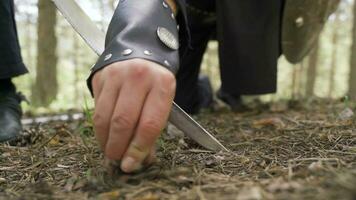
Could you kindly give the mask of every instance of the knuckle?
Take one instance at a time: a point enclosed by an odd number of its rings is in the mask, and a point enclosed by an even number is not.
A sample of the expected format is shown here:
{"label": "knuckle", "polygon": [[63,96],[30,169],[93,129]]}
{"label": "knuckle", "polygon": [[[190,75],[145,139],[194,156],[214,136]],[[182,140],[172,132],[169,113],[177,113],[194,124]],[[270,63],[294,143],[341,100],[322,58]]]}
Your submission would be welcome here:
{"label": "knuckle", "polygon": [[143,134],[145,134],[149,136],[155,136],[159,134],[160,134],[161,130],[161,125],[159,121],[160,120],[157,120],[153,118],[151,119],[149,119],[143,122],[142,123]]}
{"label": "knuckle", "polygon": [[133,64],[130,68],[130,77],[136,79],[141,79],[145,77],[146,77],[149,72],[149,68],[144,65],[140,64]]}
{"label": "knuckle", "polygon": [[144,147],[135,143],[131,143],[131,146],[135,152],[139,152],[137,153],[142,154],[147,153],[147,148]]}
{"label": "knuckle", "polygon": [[105,124],[104,117],[103,118],[102,114],[98,113],[94,113],[93,117],[93,121],[96,128],[99,129],[105,128]]}
{"label": "knuckle", "polygon": [[176,79],[173,73],[169,72],[165,72],[165,75],[164,73],[162,77],[161,75],[161,80],[162,84],[170,88],[174,87],[176,84]]}
{"label": "knuckle", "polygon": [[161,84],[159,84],[159,93],[162,98],[166,98],[171,96],[175,94],[176,84],[176,80],[173,74],[168,74],[167,76],[163,76],[161,80]]}
{"label": "knuckle", "polygon": [[92,81],[92,85],[95,85],[99,83],[100,77],[102,72],[100,71],[96,72],[93,76]]}
{"label": "knuckle", "polygon": [[118,68],[113,65],[111,66],[106,67],[106,71],[105,71],[108,77],[108,78],[115,79],[118,77],[121,72]]}
{"label": "knuckle", "polygon": [[127,130],[133,128],[134,124],[134,120],[132,120],[130,116],[125,114],[120,114],[112,117],[111,121],[111,125],[114,130]]}

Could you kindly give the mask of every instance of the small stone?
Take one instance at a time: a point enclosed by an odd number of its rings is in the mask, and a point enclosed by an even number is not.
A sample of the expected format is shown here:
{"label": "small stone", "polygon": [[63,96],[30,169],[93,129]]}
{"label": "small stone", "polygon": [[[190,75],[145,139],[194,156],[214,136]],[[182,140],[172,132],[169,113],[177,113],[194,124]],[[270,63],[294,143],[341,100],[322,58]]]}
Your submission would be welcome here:
{"label": "small stone", "polygon": [[347,120],[351,119],[354,115],[354,112],[349,108],[344,109],[339,115],[339,118],[342,120]]}

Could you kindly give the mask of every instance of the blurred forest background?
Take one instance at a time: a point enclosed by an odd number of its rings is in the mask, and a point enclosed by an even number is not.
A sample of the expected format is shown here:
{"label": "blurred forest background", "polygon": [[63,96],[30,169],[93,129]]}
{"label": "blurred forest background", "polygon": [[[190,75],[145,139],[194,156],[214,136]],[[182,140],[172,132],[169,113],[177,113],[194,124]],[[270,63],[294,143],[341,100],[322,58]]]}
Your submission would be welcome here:
{"label": "blurred forest background", "polygon": [[[22,48],[22,54],[25,62],[31,73],[15,79],[19,91],[23,92],[31,101],[31,105],[25,105],[25,110],[39,112],[58,111],[72,109],[80,109],[87,105],[92,106],[92,101],[86,85],[86,79],[92,65],[96,62],[97,57],[74,31],[61,15],[55,9],[50,0],[15,0],[19,35]],[[356,5],[353,0],[342,0],[339,9],[330,17],[317,46],[310,55],[302,63],[295,65],[289,64],[282,56],[279,62],[278,94],[257,97],[267,101],[276,101],[280,99],[308,99],[316,97],[325,98],[344,98],[345,96],[356,97],[356,45],[352,45],[354,39],[356,44],[356,27],[353,19],[356,14]],[[117,2],[113,0],[78,0],[78,2],[104,32],[106,29]],[[216,42],[211,42],[205,56],[203,66],[203,72],[212,78],[214,89],[218,89],[220,84],[217,51],[218,46]]]}

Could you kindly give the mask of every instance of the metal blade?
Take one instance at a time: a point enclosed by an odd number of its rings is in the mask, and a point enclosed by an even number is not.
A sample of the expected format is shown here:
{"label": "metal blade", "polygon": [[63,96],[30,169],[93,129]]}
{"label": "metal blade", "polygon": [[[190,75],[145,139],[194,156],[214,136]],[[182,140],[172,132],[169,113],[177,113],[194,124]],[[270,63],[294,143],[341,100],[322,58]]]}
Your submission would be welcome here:
{"label": "metal blade", "polygon": [[94,51],[97,55],[101,55],[103,53],[105,45],[105,35],[89,17],[82,9],[74,0],[53,0],[53,1],[58,9],[75,30]]}
{"label": "metal blade", "polygon": [[[66,19],[91,48],[97,53],[95,54],[101,55],[104,50],[105,38],[104,34],[74,0],[53,0],[58,9]],[[188,136],[199,144],[208,149],[214,151],[222,151],[220,150],[228,151],[221,143],[200,125],[186,113],[175,103],[174,103],[170,114],[169,121]]]}
{"label": "metal blade", "polygon": [[173,103],[173,105],[169,119],[169,121],[182,131],[189,137],[204,147],[210,150],[215,151],[228,151],[228,149],[223,146],[219,141],[206,130],[197,122],[192,118],[182,109],[175,103]]}

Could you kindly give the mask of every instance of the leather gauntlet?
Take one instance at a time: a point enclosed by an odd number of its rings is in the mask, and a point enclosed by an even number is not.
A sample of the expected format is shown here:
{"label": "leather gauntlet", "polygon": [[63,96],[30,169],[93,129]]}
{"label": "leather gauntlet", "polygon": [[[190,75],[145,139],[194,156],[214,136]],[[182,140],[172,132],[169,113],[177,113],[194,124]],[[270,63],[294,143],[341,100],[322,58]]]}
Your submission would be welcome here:
{"label": "leather gauntlet", "polygon": [[[92,91],[91,80],[94,74],[101,69],[112,63],[137,58],[144,59],[155,62],[165,67],[175,74],[179,67],[179,38],[178,33],[179,27],[176,21],[175,16],[172,10],[164,0],[121,0],[110,23],[106,37],[105,46],[105,50],[92,69],[91,74],[87,81],[90,91]],[[183,0],[179,0],[176,5],[183,7]],[[185,15],[183,11],[183,19]]]}

